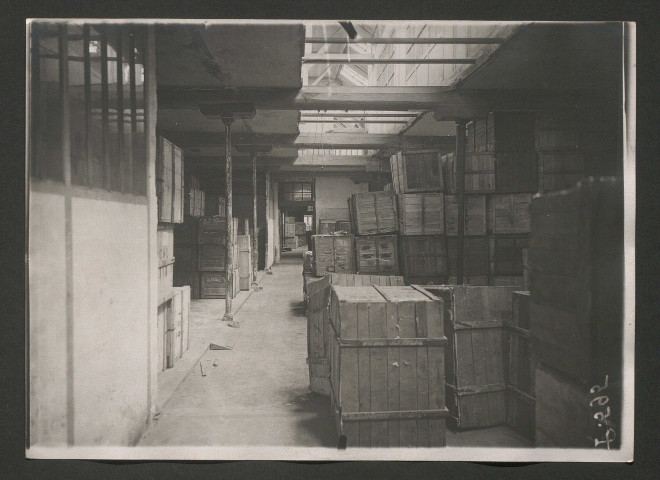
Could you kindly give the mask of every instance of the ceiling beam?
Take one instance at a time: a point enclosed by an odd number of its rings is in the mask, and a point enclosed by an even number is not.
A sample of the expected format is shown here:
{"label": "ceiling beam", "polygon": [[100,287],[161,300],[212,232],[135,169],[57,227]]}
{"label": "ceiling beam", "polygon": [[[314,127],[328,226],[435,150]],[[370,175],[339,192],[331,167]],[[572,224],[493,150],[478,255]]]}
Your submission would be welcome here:
{"label": "ceiling beam", "polygon": [[309,37],[305,39],[305,43],[318,44],[349,44],[353,43],[390,44],[502,44],[507,40],[506,38],[488,37],[460,37],[452,38],[448,37],[444,38],[371,38],[358,37],[352,40],[347,37],[339,38]]}
{"label": "ceiling beam", "polygon": [[[455,141],[453,136],[400,136],[392,134],[338,133],[326,133],[319,135],[312,133],[290,134],[263,134],[237,133],[232,135],[232,144],[270,145],[277,147],[316,148],[353,149],[378,149],[382,148],[399,149],[408,146],[418,146],[422,145],[439,146],[454,145]],[[225,144],[225,132],[198,132],[164,131],[163,135],[177,145],[183,148],[190,147],[211,147]]]}

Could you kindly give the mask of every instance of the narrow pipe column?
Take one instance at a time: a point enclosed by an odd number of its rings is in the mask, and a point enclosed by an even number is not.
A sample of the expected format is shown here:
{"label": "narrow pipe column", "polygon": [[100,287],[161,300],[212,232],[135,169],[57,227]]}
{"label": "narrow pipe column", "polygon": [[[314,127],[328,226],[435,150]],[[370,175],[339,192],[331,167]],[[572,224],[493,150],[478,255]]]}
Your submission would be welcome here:
{"label": "narrow pipe column", "polygon": [[233,321],[232,305],[233,293],[233,263],[234,265],[233,252],[234,246],[232,200],[232,169],[231,146],[231,127],[233,120],[233,116],[222,116],[222,121],[225,127],[226,149],[226,176],[225,199],[225,216],[227,225],[226,232],[226,289],[225,302],[226,306],[223,321]]}
{"label": "narrow pipe column", "polygon": [[464,234],[465,202],[464,194],[465,186],[465,152],[466,144],[465,140],[466,126],[465,122],[456,122],[456,189],[458,204],[458,222],[457,251],[457,278],[456,283],[460,285],[463,283],[464,269]]}
{"label": "narrow pipe column", "polygon": [[257,154],[256,152],[252,154],[252,177],[253,199],[253,232],[252,245],[253,243],[252,252],[252,286],[253,288],[257,286],[257,274],[258,252],[257,218]]}
{"label": "narrow pipe column", "polygon": [[[272,202],[270,192],[270,172],[266,169],[265,176],[265,214],[266,230],[264,246],[265,252],[265,273],[270,275],[272,272],[268,264],[268,252],[270,247],[269,242],[269,219],[271,219],[271,211],[272,207],[271,202]],[[274,249],[273,251],[273,260],[274,258]]]}

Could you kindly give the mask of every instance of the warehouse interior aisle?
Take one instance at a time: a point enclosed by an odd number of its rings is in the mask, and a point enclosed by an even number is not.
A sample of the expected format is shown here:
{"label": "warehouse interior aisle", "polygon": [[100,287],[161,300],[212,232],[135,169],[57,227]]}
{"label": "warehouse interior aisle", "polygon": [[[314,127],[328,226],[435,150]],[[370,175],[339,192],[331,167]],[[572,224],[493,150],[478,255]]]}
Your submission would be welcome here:
{"label": "warehouse interior aisle", "polygon": [[253,293],[234,317],[240,325],[240,335],[232,350],[209,350],[201,360],[202,369],[198,364],[165,405],[158,419],[139,444],[145,446],[161,445],[248,446],[284,446],[335,447],[337,442],[331,418],[328,399],[310,392],[307,367],[306,320],[302,294],[302,248],[282,254],[282,262],[272,267],[273,274],[262,278],[263,291]]}

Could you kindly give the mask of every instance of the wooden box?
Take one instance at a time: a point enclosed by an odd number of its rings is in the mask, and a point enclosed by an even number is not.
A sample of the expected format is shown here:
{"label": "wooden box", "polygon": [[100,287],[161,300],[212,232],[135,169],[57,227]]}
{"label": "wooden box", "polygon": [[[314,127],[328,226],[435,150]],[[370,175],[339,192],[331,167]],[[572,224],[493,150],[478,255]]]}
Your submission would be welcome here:
{"label": "wooden box", "polygon": [[532,205],[532,233],[530,238],[529,259],[532,269],[531,285],[530,326],[533,336],[539,340],[535,350],[539,360],[549,365],[565,376],[586,384],[597,381],[607,373],[611,379],[620,378],[623,328],[623,187],[621,179],[605,177],[582,182],[574,189],[535,196]]}
{"label": "wooden box", "polygon": [[173,155],[174,145],[163,137],[159,137],[157,144],[156,179],[156,186],[158,213],[158,222],[172,223],[173,197]]}
{"label": "wooden box", "polygon": [[198,246],[198,270],[205,272],[222,272],[226,270],[226,246],[219,244],[204,244]]}
{"label": "wooden box", "polygon": [[445,276],[448,272],[448,262],[446,241],[446,237],[442,236],[430,236],[404,236],[400,237],[401,247],[401,268],[403,276]]}
{"label": "wooden box", "polygon": [[500,276],[521,276],[523,272],[523,256],[522,251],[529,245],[529,240],[527,236],[519,236],[515,237],[491,237],[489,241],[490,259],[490,271],[491,275]]}
{"label": "wooden box", "polygon": [[358,235],[368,235],[390,233],[396,233],[398,230],[398,221],[396,203],[396,198],[394,192],[363,192],[354,194],[350,197],[349,204],[351,213],[352,225],[352,231]]}
{"label": "wooden box", "polygon": [[226,272],[200,272],[200,298],[204,299],[217,298],[226,298],[227,290]]}
{"label": "wooden box", "polygon": [[504,325],[510,322],[511,318],[513,288],[500,287],[446,286],[415,286],[415,288],[433,297],[442,298],[445,310],[445,330],[449,343],[446,358],[447,403],[453,423],[459,428],[469,428],[493,426],[506,423],[506,394],[504,370]]}
{"label": "wooden box", "polygon": [[[465,203],[464,228],[464,235],[472,236],[473,235],[486,235],[487,231],[486,206],[486,195],[464,195]],[[445,195],[444,199],[445,209],[445,234],[449,236],[458,236],[458,196],[452,195]]]}
{"label": "wooden box", "polygon": [[523,194],[506,195],[502,194],[489,196],[487,203],[487,228],[489,233],[494,234],[514,234],[529,233],[531,228],[531,217],[530,213],[531,201],[531,194]]}
{"label": "wooden box", "polygon": [[441,193],[417,193],[413,194],[403,194],[397,195],[397,205],[399,224],[399,231],[400,235],[441,235],[445,233],[444,210],[444,195]]}
{"label": "wooden box", "polygon": [[502,193],[523,193],[525,192],[534,193],[538,191],[536,154],[533,150],[526,152],[502,153],[496,154],[496,191]]}
{"label": "wooden box", "polygon": [[473,153],[466,156],[465,161],[464,186],[464,191],[468,193],[485,193],[494,192],[496,187],[496,182],[495,155],[491,153]]}
{"label": "wooden box", "polygon": [[305,235],[306,230],[306,226],[304,222],[296,222],[295,225],[295,235],[297,236],[301,236]]}
{"label": "wooden box", "polygon": [[157,232],[158,261],[165,261],[171,259],[174,255],[174,230],[171,225],[159,225]]}
{"label": "wooden box", "polygon": [[357,271],[361,274],[386,275],[399,275],[398,235],[379,235],[377,236],[369,236],[355,237],[355,245],[357,260]]}
{"label": "wooden box", "polygon": [[355,273],[354,235],[314,235],[312,238],[314,256],[315,272],[316,276],[322,276],[328,273]]}
{"label": "wooden box", "polygon": [[328,352],[331,328],[328,320],[329,308],[330,289],[331,285],[349,286],[392,285],[403,285],[403,278],[397,276],[360,275],[331,273],[322,277],[309,277],[305,279],[305,295],[307,299],[307,322],[308,360],[311,391],[328,396],[330,395]]}
{"label": "wooden box", "polygon": [[174,265],[175,261],[174,257],[172,257],[159,260],[159,266],[158,270],[159,274],[158,281],[158,303],[161,304],[170,299],[172,295],[174,272]]}
{"label": "wooden box", "polygon": [[190,290],[190,299],[200,299],[200,275],[198,271],[180,271],[176,269],[176,264],[175,262],[174,279],[174,286],[178,287],[189,286]]}
{"label": "wooden box", "polygon": [[445,418],[447,414],[444,396],[444,347],[446,343],[443,333],[442,303],[431,299],[409,287],[348,287],[334,286],[331,293],[330,320],[333,331],[329,348],[330,366],[331,404],[337,431],[346,437],[348,447],[439,447],[445,445]]}
{"label": "wooden box", "polygon": [[394,192],[399,193],[430,192],[442,192],[444,187],[443,172],[441,164],[441,159],[437,151],[419,151],[417,152],[400,152],[390,158],[390,163],[392,174]]}
{"label": "wooden box", "polygon": [[589,393],[589,388],[574,384],[569,380],[541,365],[537,365],[535,371],[535,397],[536,401],[535,420],[535,447],[558,448],[594,448],[594,441],[588,438],[594,434],[593,427],[594,420],[592,411],[589,404],[591,400]]}
{"label": "wooden box", "polygon": [[217,216],[209,216],[201,217],[198,222],[198,244],[209,244],[222,245],[226,244],[227,230],[227,221],[225,217]]}
{"label": "wooden box", "polygon": [[306,251],[303,255],[303,275],[308,274],[312,274],[314,269],[313,262],[313,252],[311,251]]}
{"label": "wooden box", "polygon": [[252,274],[252,256],[251,239],[250,235],[238,235],[238,243],[239,253],[237,261],[239,273],[239,289],[246,291],[250,289]]}
{"label": "wooden box", "polygon": [[284,237],[295,237],[296,235],[296,224],[294,223],[285,223],[284,226]]}
{"label": "wooden box", "polygon": [[286,249],[290,249],[292,250],[297,248],[298,246],[298,237],[293,236],[291,237],[287,237],[283,238],[282,246]]}
{"label": "wooden box", "polygon": [[331,234],[335,232],[336,230],[336,226],[337,222],[334,220],[319,220],[319,234]]}
{"label": "wooden box", "polygon": [[338,232],[352,233],[351,225],[350,221],[342,220],[337,220],[335,226],[335,231]]}
{"label": "wooden box", "polygon": [[474,126],[474,152],[483,152],[488,151],[488,123],[486,119],[478,119],[473,122]]}
{"label": "wooden box", "polygon": [[183,297],[181,289],[174,289],[172,299],[172,322],[168,328],[168,362],[171,362],[170,368],[182,355],[182,334],[183,320],[182,316],[183,312]]}
{"label": "wooden box", "polygon": [[172,218],[172,223],[182,223],[184,220],[184,195],[183,154],[181,149],[175,146],[174,148],[173,167],[173,173]]}
{"label": "wooden box", "polygon": [[444,192],[451,194],[456,193],[456,175],[455,154],[451,153],[441,157],[441,161],[444,179],[445,181]]}
{"label": "wooden box", "polygon": [[[489,241],[488,237],[467,237],[463,239],[463,272],[464,276],[485,276],[489,275],[490,268],[489,253]],[[458,272],[458,238],[450,237],[447,240],[447,249],[448,275],[455,276]]]}
{"label": "wooden box", "polygon": [[487,120],[487,150],[493,152],[529,152],[535,149],[534,112],[501,112],[489,112]]}

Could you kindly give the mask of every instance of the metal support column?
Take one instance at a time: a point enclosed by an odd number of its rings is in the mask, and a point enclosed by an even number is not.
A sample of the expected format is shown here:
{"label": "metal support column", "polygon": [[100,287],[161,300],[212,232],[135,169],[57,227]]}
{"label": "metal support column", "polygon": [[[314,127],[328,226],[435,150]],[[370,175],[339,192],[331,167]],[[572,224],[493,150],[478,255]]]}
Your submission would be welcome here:
{"label": "metal support column", "polygon": [[225,310],[224,321],[233,321],[232,305],[233,293],[233,267],[234,263],[233,254],[234,246],[232,200],[232,171],[231,126],[233,122],[233,116],[222,116],[222,121],[225,127],[226,149],[226,177],[225,200],[225,216],[227,225],[226,234],[226,281]]}
{"label": "metal support column", "polygon": [[[265,273],[270,276],[272,272],[268,264],[269,237],[269,219],[271,219],[271,210],[270,179],[270,174],[269,170],[266,170],[265,175],[265,213],[266,229],[264,249],[265,249]],[[273,251],[273,261],[274,259],[274,249]]]}
{"label": "metal support column", "polygon": [[457,278],[456,283],[460,285],[463,283],[464,269],[464,231],[465,209],[465,199],[464,195],[465,187],[465,155],[466,143],[465,139],[466,131],[466,124],[457,122],[456,125],[456,190],[458,202],[458,225],[457,248]]}
{"label": "metal support column", "polygon": [[257,152],[252,153],[252,178],[253,200],[253,227],[252,250],[252,284],[253,290],[257,290],[258,285],[257,283],[258,251],[257,206]]}

